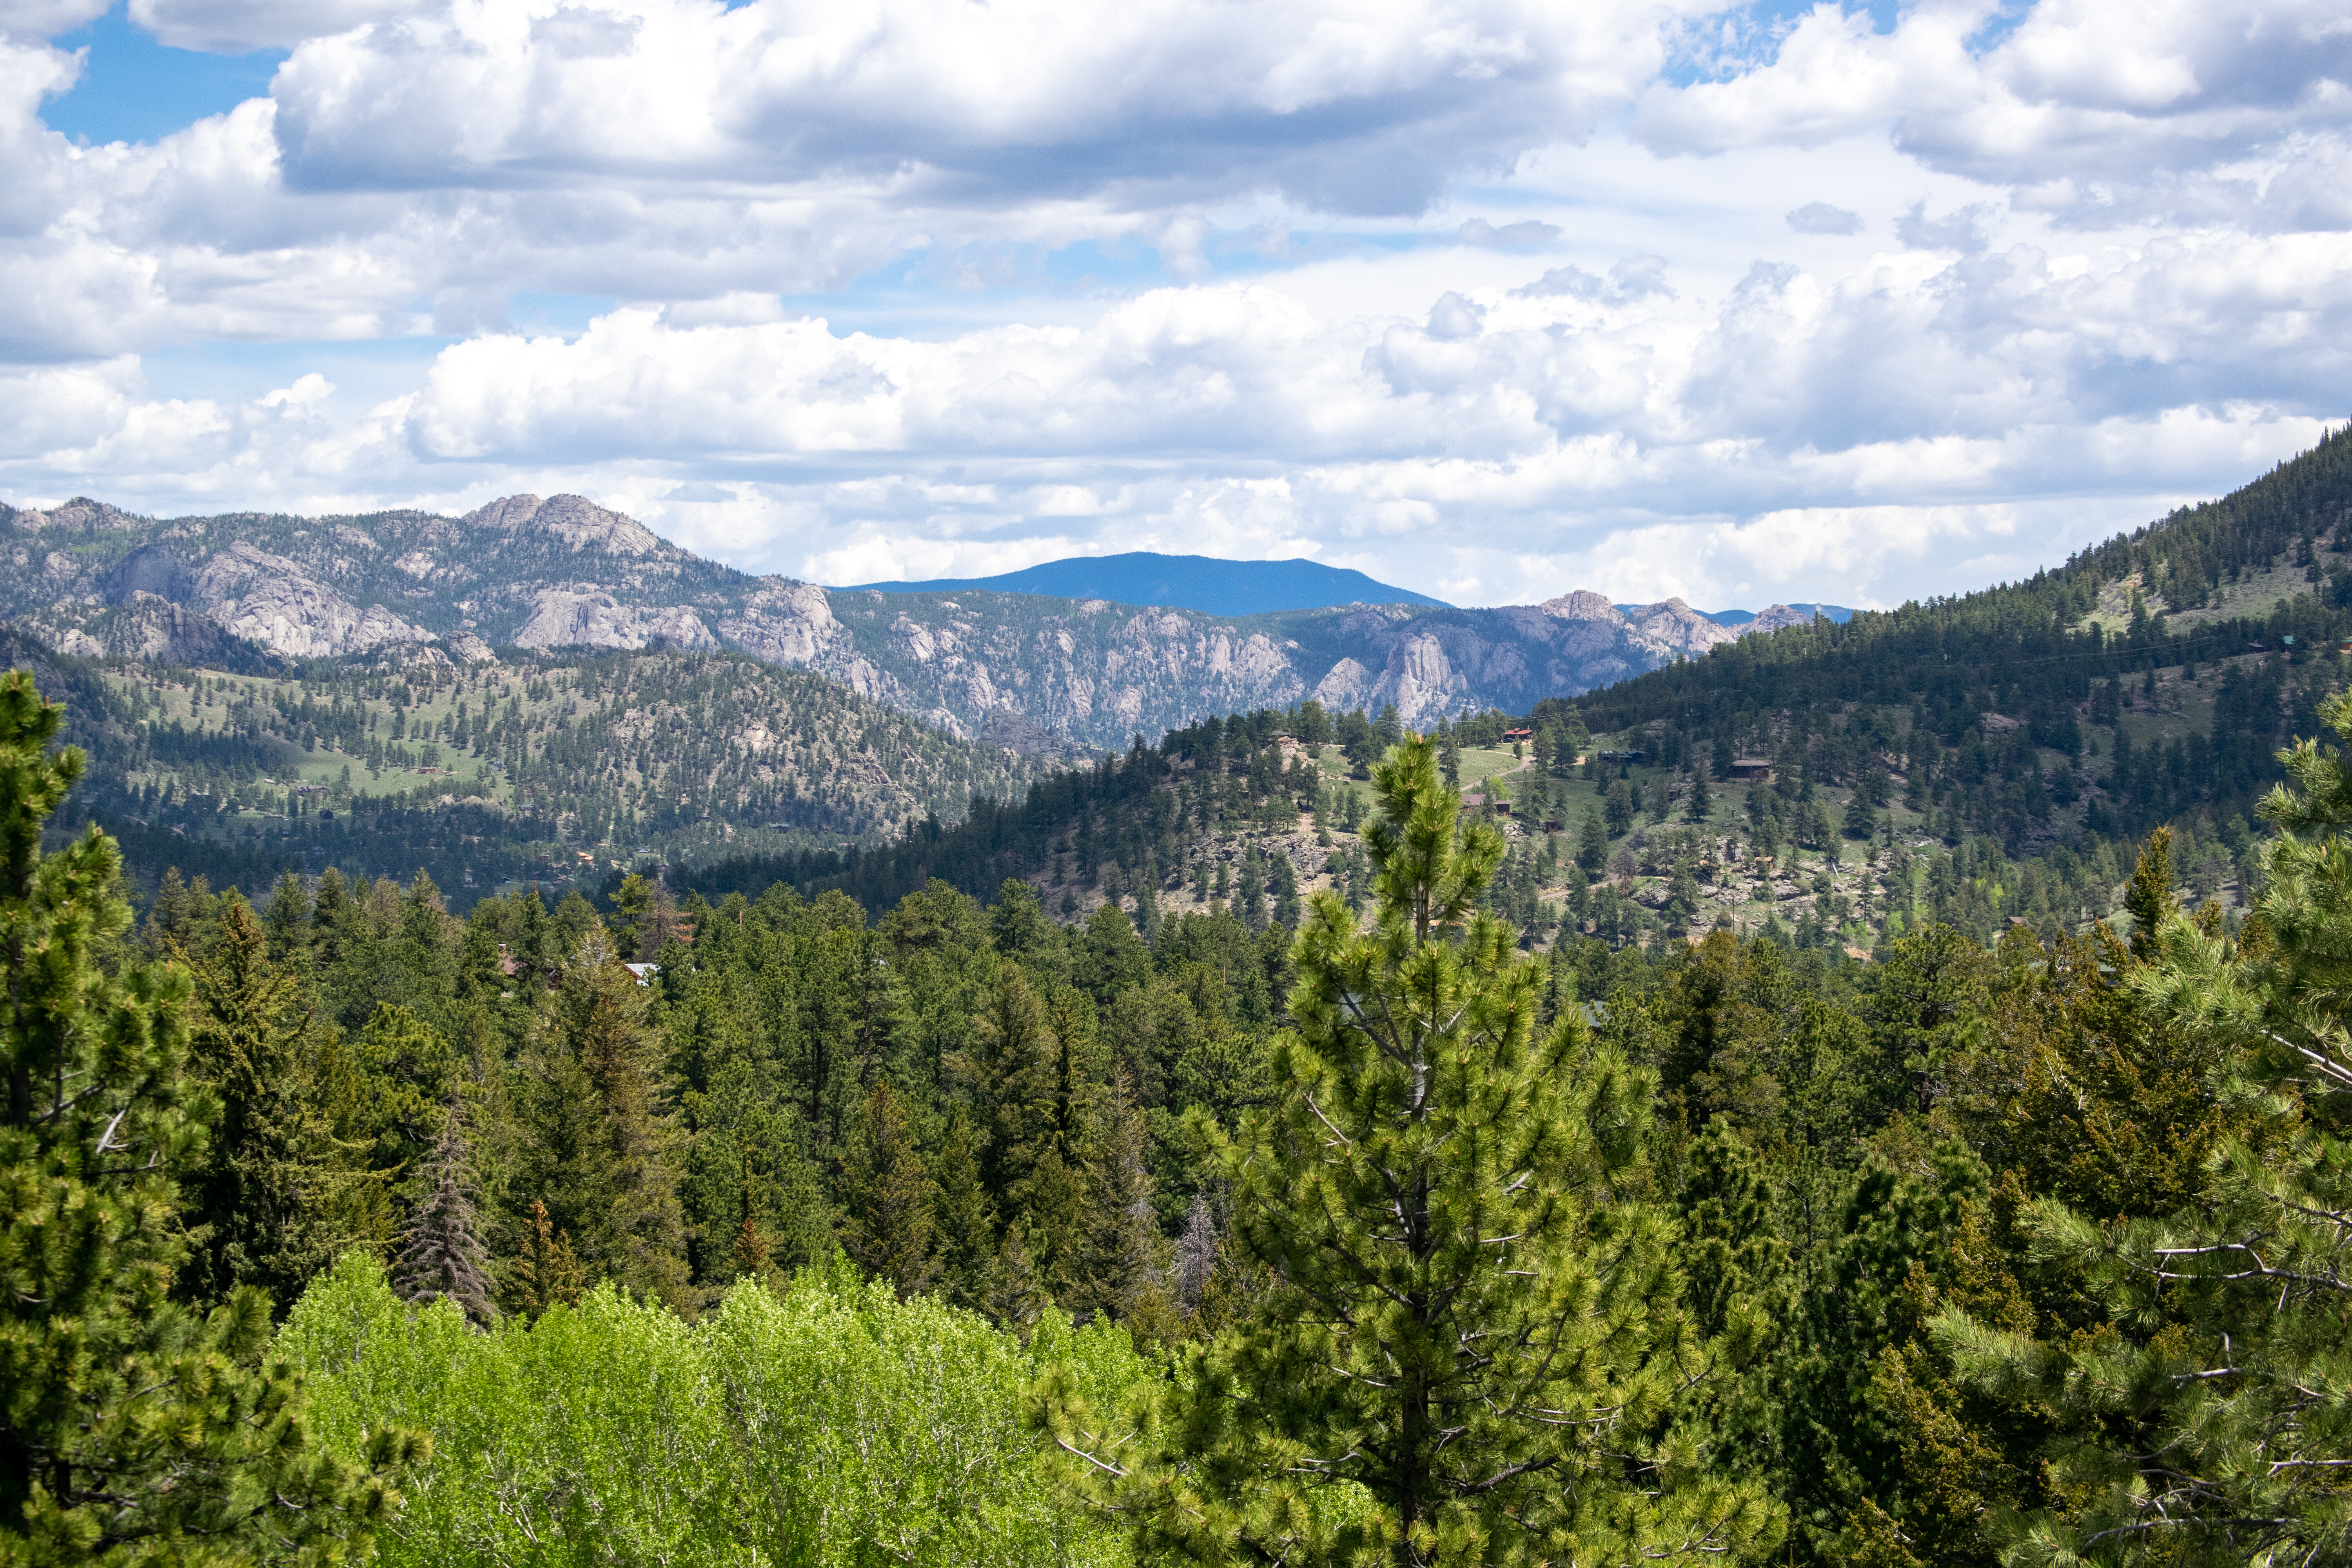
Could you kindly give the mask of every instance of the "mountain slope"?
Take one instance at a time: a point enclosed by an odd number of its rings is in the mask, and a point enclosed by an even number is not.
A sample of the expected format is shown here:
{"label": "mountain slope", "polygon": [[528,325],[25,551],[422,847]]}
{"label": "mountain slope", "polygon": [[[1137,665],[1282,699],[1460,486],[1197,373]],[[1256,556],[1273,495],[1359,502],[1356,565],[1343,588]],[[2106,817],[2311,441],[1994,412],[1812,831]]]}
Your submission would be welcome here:
{"label": "mountain slope", "polygon": [[951,734],[1034,747],[1115,746],[1213,714],[1316,698],[1331,707],[1396,705],[1407,724],[1575,692],[1700,651],[1730,634],[1674,600],[1631,620],[1597,594],[1575,593],[1536,605],[1470,610],[1398,605],[1296,610],[1243,617],[1026,595],[827,590],[782,578],[748,576],[665,542],[634,521],[573,496],[494,501],[458,520],[409,510],[318,519],[254,513],[153,521],[84,500],[47,510],[0,510],[0,609],[64,652],[236,666],[423,649],[462,664],[491,658],[494,649],[736,649],[777,665],[812,669]]}
{"label": "mountain slope", "polygon": [[1013,593],[1080,599],[1100,598],[1128,605],[1187,608],[1216,616],[1236,617],[1289,610],[1400,603],[1446,609],[1444,601],[1380,583],[1361,573],[1303,559],[1243,562],[1201,556],[1135,552],[1059,560],[991,577],[858,584],[840,592],[871,589],[889,593]]}
{"label": "mountain slope", "polygon": [[626,653],[454,664],[445,659],[315,661],[299,669],[233,676],[137,661],[105,665],[63,657],[18,638],[5,651],[35,668],[46,694],[68,704],[68,739],[89,752],[92,767],[61,821],[97,818],[124,839],[135,877],[150,885],[168,865],[258,889],[281,868],[407,876],[422,866],[461,904],[501,883],[528,879],[556,885],[636,860],[886,842],[927,821],[960,821],[973,801],[1016,794],[1048,770],[1045,760],[934,731],[811,672],[778,668],[738,653]]}

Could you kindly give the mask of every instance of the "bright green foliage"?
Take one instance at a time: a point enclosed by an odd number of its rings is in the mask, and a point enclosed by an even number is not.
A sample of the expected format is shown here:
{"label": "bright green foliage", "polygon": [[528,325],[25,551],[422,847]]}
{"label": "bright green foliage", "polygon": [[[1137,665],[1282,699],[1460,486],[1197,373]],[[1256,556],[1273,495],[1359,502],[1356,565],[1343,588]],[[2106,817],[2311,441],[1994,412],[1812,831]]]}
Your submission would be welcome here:
{"label": "bright green foliage", "polygon": [[886,1284],[860,1284],[852,1271],[803,1272],[782,1295],[746,1281],[694,1325],[603,1288],[526,1327],[519,1321],[479,1333],[451,1306],[413,1311],[392,1293],[373,1262],[355,1253],[311,1288],[284,1331],[284,1347],[311,1371],[320,1430],[333,1447],[352,1448],[382,1423],[414,1423],[433,1432],[434,1458],[410,1486],[408,1506],[378,1543],[386,1568],[490,1568],[510,1563],[801,1564],[834,1568],[885,1563],[978,1568],[1064,1563],[1075,1568],[1112,1568],[1128,1561],[1118,1535],[1060,1506],[1022,1426],[1021,1389],[1048,1363],[1098,1397],[1112,1399],[1151,1373],[1116,1330],[1076,1331],[1056,1313],[1028,1344],[925,1298],[900,1304]]}
{"label": "bright green foliage", "polygon": [[[2053,1197],[2032,1212],[2042,1258],[2082,1270],[2116,1318],[2105,1332],[2063,1341],[2036,1339],[1954,1310],[1938,1319],[1936,1334],[1971,1382],[2011,1396],[2037,1398],[2055,1413],[2054,1481],[2064,1505],[2014,1521],[2006,1531],[2011,1562],[2340,1563],[2352,1559],[2352,1492],[2342,1479],[2352,1452],[2352,1021],[2346,1002],[2352,926],[2352,788],[2337,749],[2305,740],[2286,757],[2296,787],[2273,790],[2262,809],[2282,832],[2264,855],[2266,882],[2242,943],[2231,943],[2174,911],[2150,923],[2152,957],[2137,985],[2162,1016],[2229,1052],[2217,1076],[2219,1096],[2242,1118],[2210,1159],[2199,1200],[2168,1215],[2102,1226]],[[2352,699],[2334,699],[2323,715],[2339,736],[2352,737]]]}
{"label": "bright green foliage", "polygon": [[0,1046],[7,1098],[0,1115],[0,1564],[16,1565],[341,1561],[394,1505],[388,1470],[414,1455],[410,1439],[382,1428],[338,1463],[311,1448],[300,1379],[268,1351],[268,1300],[248,1289],[205,1318],[171,1298],[174,1276],[187,1259],[174,1178],[196,1157],[215,1104],[187,1075],[189,984],[181,972],[135,962],[117,945],[131,916],[115,891],[120,861],[113,843],[94,828],[55,856],[39,854],[40,829],[81,771],[79,752],[43,755],[62,718],[20,672],[0,680],[0,931],[8,981]]}
{"label": "bright green foliage", "polygon": [[1189,1360],[1173,1387],[1112,1419],[1066,1385],[1046,1388],[1040,1420],[1097,1497],[1139,1521],[1146,1548],[1202,1561],[1528,1563],[1711,1555],[1770,1545],[1780,1527],[1758,1488],[1711,1476],[1674,1419],[1678,1399],[1715,1356],[1681,1308],[1670,1218],[1639,1199],[1651,1081],[1596,1043],[1573,1010],[1539,1043],[1534,1038],[1542,980],[1502,923],[1471,912],[1503,849],[1491,825],[1461,823],[1457,795],[1439,784],[1434,746],[1408,738],[1375,771],[1384,817],[1366,833],[1378,867],[1379,925],[1367,935],[1331,896],[1318,897],[1297,946],[1297,1036],[1276,1046],[1276,1105],[1216,1142],[1240,1244],[1281,1279],[1260,1310]]}

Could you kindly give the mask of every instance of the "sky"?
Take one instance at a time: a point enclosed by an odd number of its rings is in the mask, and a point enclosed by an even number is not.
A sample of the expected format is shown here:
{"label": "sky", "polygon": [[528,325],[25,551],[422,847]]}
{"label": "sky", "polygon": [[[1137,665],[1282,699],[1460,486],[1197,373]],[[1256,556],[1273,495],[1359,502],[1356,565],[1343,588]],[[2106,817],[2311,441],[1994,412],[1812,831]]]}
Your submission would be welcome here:
{"label": "sky", "polygon": [[35,507],[85,494],[139,512],[464,510],[507,493],[582,493],[715,559],[826,584],[992,574],[1067,555],[1136,550],[1324,561],[1466,605],[1534,602],[1575,589],[1719,609],[1810,600],[1873,607],[2016,579],[2110,534],[2232,489],[2314,443],[2352,401],[2352,0],[1973,0],[1721,5],[1699,0],[1375,0],[1348,7],[1274,0],[0,0],[0,500]]}

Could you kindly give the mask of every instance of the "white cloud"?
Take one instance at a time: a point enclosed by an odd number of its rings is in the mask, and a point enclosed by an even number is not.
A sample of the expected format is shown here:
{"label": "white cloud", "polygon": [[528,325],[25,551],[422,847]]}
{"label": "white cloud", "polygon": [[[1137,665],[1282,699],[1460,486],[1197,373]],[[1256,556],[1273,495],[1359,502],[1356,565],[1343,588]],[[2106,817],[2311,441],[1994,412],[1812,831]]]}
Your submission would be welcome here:
{"label": "white cloud", "polygon": [[1824,202],[1815,201],[1791,210],[1784,216],[1791,230],[1803,234],[1848,236],[1861,233],[1866,226],[1859,215]]}
{"label": "white cloud", "polygon": [[105,13],[113,0],[0,0],[0,33],[17,39],[32,40],[46,39],[79,27]]}
{"label": "white cloud", "polygon": [[[150,507],[458,505],[518,489],[583,489],[730,560],[838,580],[1008,570],[1060,553],[1136,548],[1322,558],[1492,601],[1598,585],[1617,597],[1890,599],[2059,554],[2105,530],[2239,481],[2308,441],[2352,384],[2352,35],[2338,0],[2261,0],[2238,7],[2117,0],[1919,0],[1880,34],[1864,14],[1822,4],[1776,34],[1764,17],[1681,1],[1405,0],[1370,10],[1151,0],[1087,15],[1043,0],[764,0],[727,11],[711,0],[134,0],[134,20],[183,48],[291,48],[270,93],[150,145],[73,146],[37,119],[85,62],[39,41],[88,18],[79,2],[0,8],[0,491],[24,498],[85,489]],[[413,376],[332,357],[413,334],[445,340]]]}
{"label": "white cloud", "polygon": [[2336,0],[2263,0],[2221,6],[2196,0],[2039,0],[1988,48],[1976,42],[2000,15],[1996,0],[1927,0],[1904,9],[1891,32],[1876,33],[1868,12],[1819,4],[1788,33],[1767,65],[1683,87],[1656,82],[1643,92],[1635,120],[1640,136],[1659,150],[1704,153],[1766,143],[1816,146],[1867,128],[1887,127],[1898,145],[1927,166],[2031,191],[2039,207],[2093,226],[2158,216],[2194,221],[2226,215],[2261,226],[2340,226],[2338,205],[2269,201],[2266,187],[2285,174],[2290,194],[2302,190],[2299,172],[2341,164],[2352,107],[2352,22]]}

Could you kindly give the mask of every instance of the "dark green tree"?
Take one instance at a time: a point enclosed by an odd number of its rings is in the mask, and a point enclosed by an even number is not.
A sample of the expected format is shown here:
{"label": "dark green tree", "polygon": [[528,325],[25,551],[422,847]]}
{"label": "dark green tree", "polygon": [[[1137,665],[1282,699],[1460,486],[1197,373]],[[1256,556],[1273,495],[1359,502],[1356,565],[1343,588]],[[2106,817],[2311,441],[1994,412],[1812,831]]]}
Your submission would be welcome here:
{"label": "dark green tree", "polygon": [[1608,854],[1608,837],[1598,814],[1588,809],[1581,824],[1575,858],[1575,864],[1589,876],[1598,874],[1605,865]]}
{"label": "dark green tree", "polygon": [[[2286,756],[2293,785],[2274,788],[2261,811],[2280,831],[2264,856],[2265,885],[2241,944],[2169,908],[2168,834],[2151,835],[2132,885],[2137,948],[2145,931],[2149,961],[2132,984],[2161,1018],[2224,1052],[2218,1096],[2242,1117],[2207,1160],[2198,1200],[2167,1215],[2104,1224],[2054,1196],[2035,1203],[2030,1219],[2041,1259],[2079,1269],[2113,1318],[2105,1332],[2041,1337],[1954,1309],[1936,1320],[1936,1337],[1971,1384],[2000,1396],[2031,1398],[2055,1414],[2059,1431],[2050,1451],[2056,1506],[1995,1521],[2010,1563],[2341,1563],[2352,1559],[2352,1494],[2340,1479],[2352,1458],[2352,1367],[2345,1329],[2352,1283],[2352,1016],[2346,1000],[2347,952],[2352,952],[2352,785],[2340,750],[2304,739]],[[2336,696],[2321,711],[2337,736],[2352,740],[2352,697]]]}
{"label": "dark green tree", "polygon": [[938,1193],[907,1126],[905,1103],[887,1079],[877,1080],[867,1094],[845,1174],[846,1247],[851,1257],[871,1275],[889,1281],[901,1301],[928,1289],[937,1273],[938,1260],[935,1240]]}
{"label": "dark green tree", "polygon": [[310,1445],[299,1374],[271,1352],[269,1300],[260,1289],[244,1288],[205,1316],[174,1299],[174,1281],[189,1258],[176,1180],[197,1158],[217,1100],[189,1074],[190,984],[180,970],[145,963],[120,942],[131,919],[121,895],[121,852],[96,826],[53,856],[39,853],[42,828],[85,768],[79,750],[45,754],[60,730],[64,710],[44,703],[27,674],[0,678],[0,948],[6,964],[6,1008],[0,1019],[0,1561],[37,1568],[178,1562],[331,1561],[366,1551],[365,1536],[397,1507],[391,1478],[420,1453],[419,1440],[397,1431],[377,1434],[362,1470],[334,1462]]}
{"label": "dark green tree", "polygon": [[191,953],[172,944],[195,980],[194,1063],[223,1107],[208,1151],[189,1185],[194,1214],[203,1242],[183,1286],[199,1299],[220,1299],[246,1284],[261,1288],[282,1316],[313,1276],[329,1267],[348,1240],[339,1218],[339,1199],[353,1174],[352,1152],[338,1146],[322,1103],[310,1013],[298,974],[268,961],[267,933],[248,905],[233,892],[223,897],[216,935],[205,951]]}
{"label": "dark green tree", "polygon": [[[1433,743],[1406,740],[1376,770],[1383,816],[1365,834],[1378,870],[1379,924],[1363,935],[1338,900],[1319,895],[1297,943],[1297,1036],[1276,1047],[1276,1107],[1246,1118],[1230,1140],[1205,1127],[1233,1194],[1236,1241],[1278,1280],[1256,1312],[1191,1358],[1183,1376],[1109,1421],[1087,1407],[1066,1379],[1042,1391],[1039,1419],[1097,1494],[1140,1522],[1143,1549],[1211,1561],[1426,1563],[1642,1561],[1769,1549],[1780,1528],[1759,1489],[1677,1462],[1676,1401],[1720,1348],[1702,1344],[1680,1302],[1668,1215],[1640,1199],[1650,1080],[1593,1038],[1574,1009],[1538,1043],[1541,977],[1505,924],[1474,911],[1504,849],[1491,825],[1461,820],[1458,795],[1440,784]],[[1360,1488],[1370,1510],[1318,1508],[1313,1493],[1334,1481]]]}

